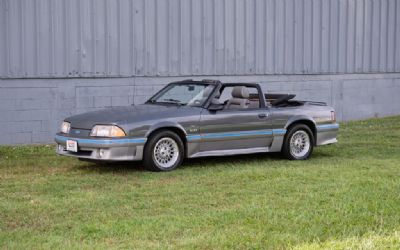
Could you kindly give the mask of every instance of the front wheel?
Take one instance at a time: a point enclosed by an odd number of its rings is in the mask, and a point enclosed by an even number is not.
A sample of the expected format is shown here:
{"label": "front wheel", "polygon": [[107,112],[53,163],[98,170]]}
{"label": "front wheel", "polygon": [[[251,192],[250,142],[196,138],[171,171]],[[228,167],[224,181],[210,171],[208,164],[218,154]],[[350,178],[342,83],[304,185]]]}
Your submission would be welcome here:
{"label": "front wheel", "polygon": [[283,146],[282,151],[285,157],[291,160],[304,160],[308,158],[311,154],[313,150],[314,143],[314,139],[313,134],[309,127],[303,124],[298,124],[289,129],[288,133],[285,138]]}
{"label": "front wheel", "polygon": [[175,169],[182,163],[184,155],[184,147],[182,141],[178,135],[171,131],[164,130],[158,132],[152,136],[148,142],[145,147],[144,153],[144,157],[143,161],[145,168],[151,171],[170,171]]}

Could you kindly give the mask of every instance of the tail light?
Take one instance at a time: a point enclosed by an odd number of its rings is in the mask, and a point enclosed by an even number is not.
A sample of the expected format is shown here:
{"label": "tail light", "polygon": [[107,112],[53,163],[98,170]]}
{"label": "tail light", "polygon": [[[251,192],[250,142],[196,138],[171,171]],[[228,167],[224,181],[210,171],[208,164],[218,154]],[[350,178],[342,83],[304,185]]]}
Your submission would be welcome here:
{"label": "tail light", "polygon": [[331,120],[332,122],[336,122],[336,116],[335,111],[331,111]]}

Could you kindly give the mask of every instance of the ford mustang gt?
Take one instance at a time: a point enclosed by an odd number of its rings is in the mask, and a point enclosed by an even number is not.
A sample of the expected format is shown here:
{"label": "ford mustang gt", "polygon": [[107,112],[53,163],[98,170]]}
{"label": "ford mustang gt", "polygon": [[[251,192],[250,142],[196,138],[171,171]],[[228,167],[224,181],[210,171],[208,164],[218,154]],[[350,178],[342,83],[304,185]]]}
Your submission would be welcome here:
{"label": "ford mustang gt", "polygon": [[295,94],[275,94],[263,93],[260,85],[252,83],[224,83],[214,80],[193,81],[189,79],[168,84],[146,102],[140,105],[105,109],[72,116],[65,119],[55,138],[58,154],[88,160],[111,161],[143,161],[144,166],[151,171],[169,171],[178,167],[185,158],[232,155],[266,152],[280,152],[289,160],[303,160],[309,158],[315,146],[336,143],[339,126],[336,122],[334,109],[321,102],[317,102],[294,100]]}

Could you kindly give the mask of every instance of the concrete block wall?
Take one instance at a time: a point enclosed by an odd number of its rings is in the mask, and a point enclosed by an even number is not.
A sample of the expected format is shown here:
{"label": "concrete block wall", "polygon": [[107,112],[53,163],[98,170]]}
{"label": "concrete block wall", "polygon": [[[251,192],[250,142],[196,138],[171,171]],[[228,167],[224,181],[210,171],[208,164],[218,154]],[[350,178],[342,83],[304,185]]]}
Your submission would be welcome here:
{"label": "concrete block wall", "polygon": [[[0,144],[27,144],[52,143],[61,122],[64,118],[71,115],[110,107],[134,105],[139,105],[169,82],[185,79],[189,77],[131,77],[127,78],[57,79],[0,79]],[[191,77],[195,79],[218,79],[224,82],[260,82],[265,91],[274,92],[284,92],[297,94],[297,99],[319,101],[324,101],[336,108],[338,120],[351,120],[400,114],[400,74],[395,73],[391,74],[359,74],[337,75],[273,75],[257,76]]]}

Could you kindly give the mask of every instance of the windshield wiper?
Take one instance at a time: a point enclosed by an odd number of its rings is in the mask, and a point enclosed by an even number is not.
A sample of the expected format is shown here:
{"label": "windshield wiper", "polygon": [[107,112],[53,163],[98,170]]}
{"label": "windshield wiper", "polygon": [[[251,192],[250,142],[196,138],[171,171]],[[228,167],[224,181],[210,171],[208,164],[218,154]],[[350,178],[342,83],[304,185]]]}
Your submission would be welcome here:
{"label": "windshield wiper", "polygon": [[168,103],[172,103],[180,105],[186,105],[186,104],[181,102],[180,100],[170,98],[168,99],[164,99],[162,100]]}
{"label": "windshield wiper", "polygon": [[174,99],[164,99],[161,101],[160,101],[153,99],[154,100],[150,100],[145,103],[157,104],[155,103],[164,104],[176,104],[181,106],[186,105],[186,103],[182,103],[181,101]]}

